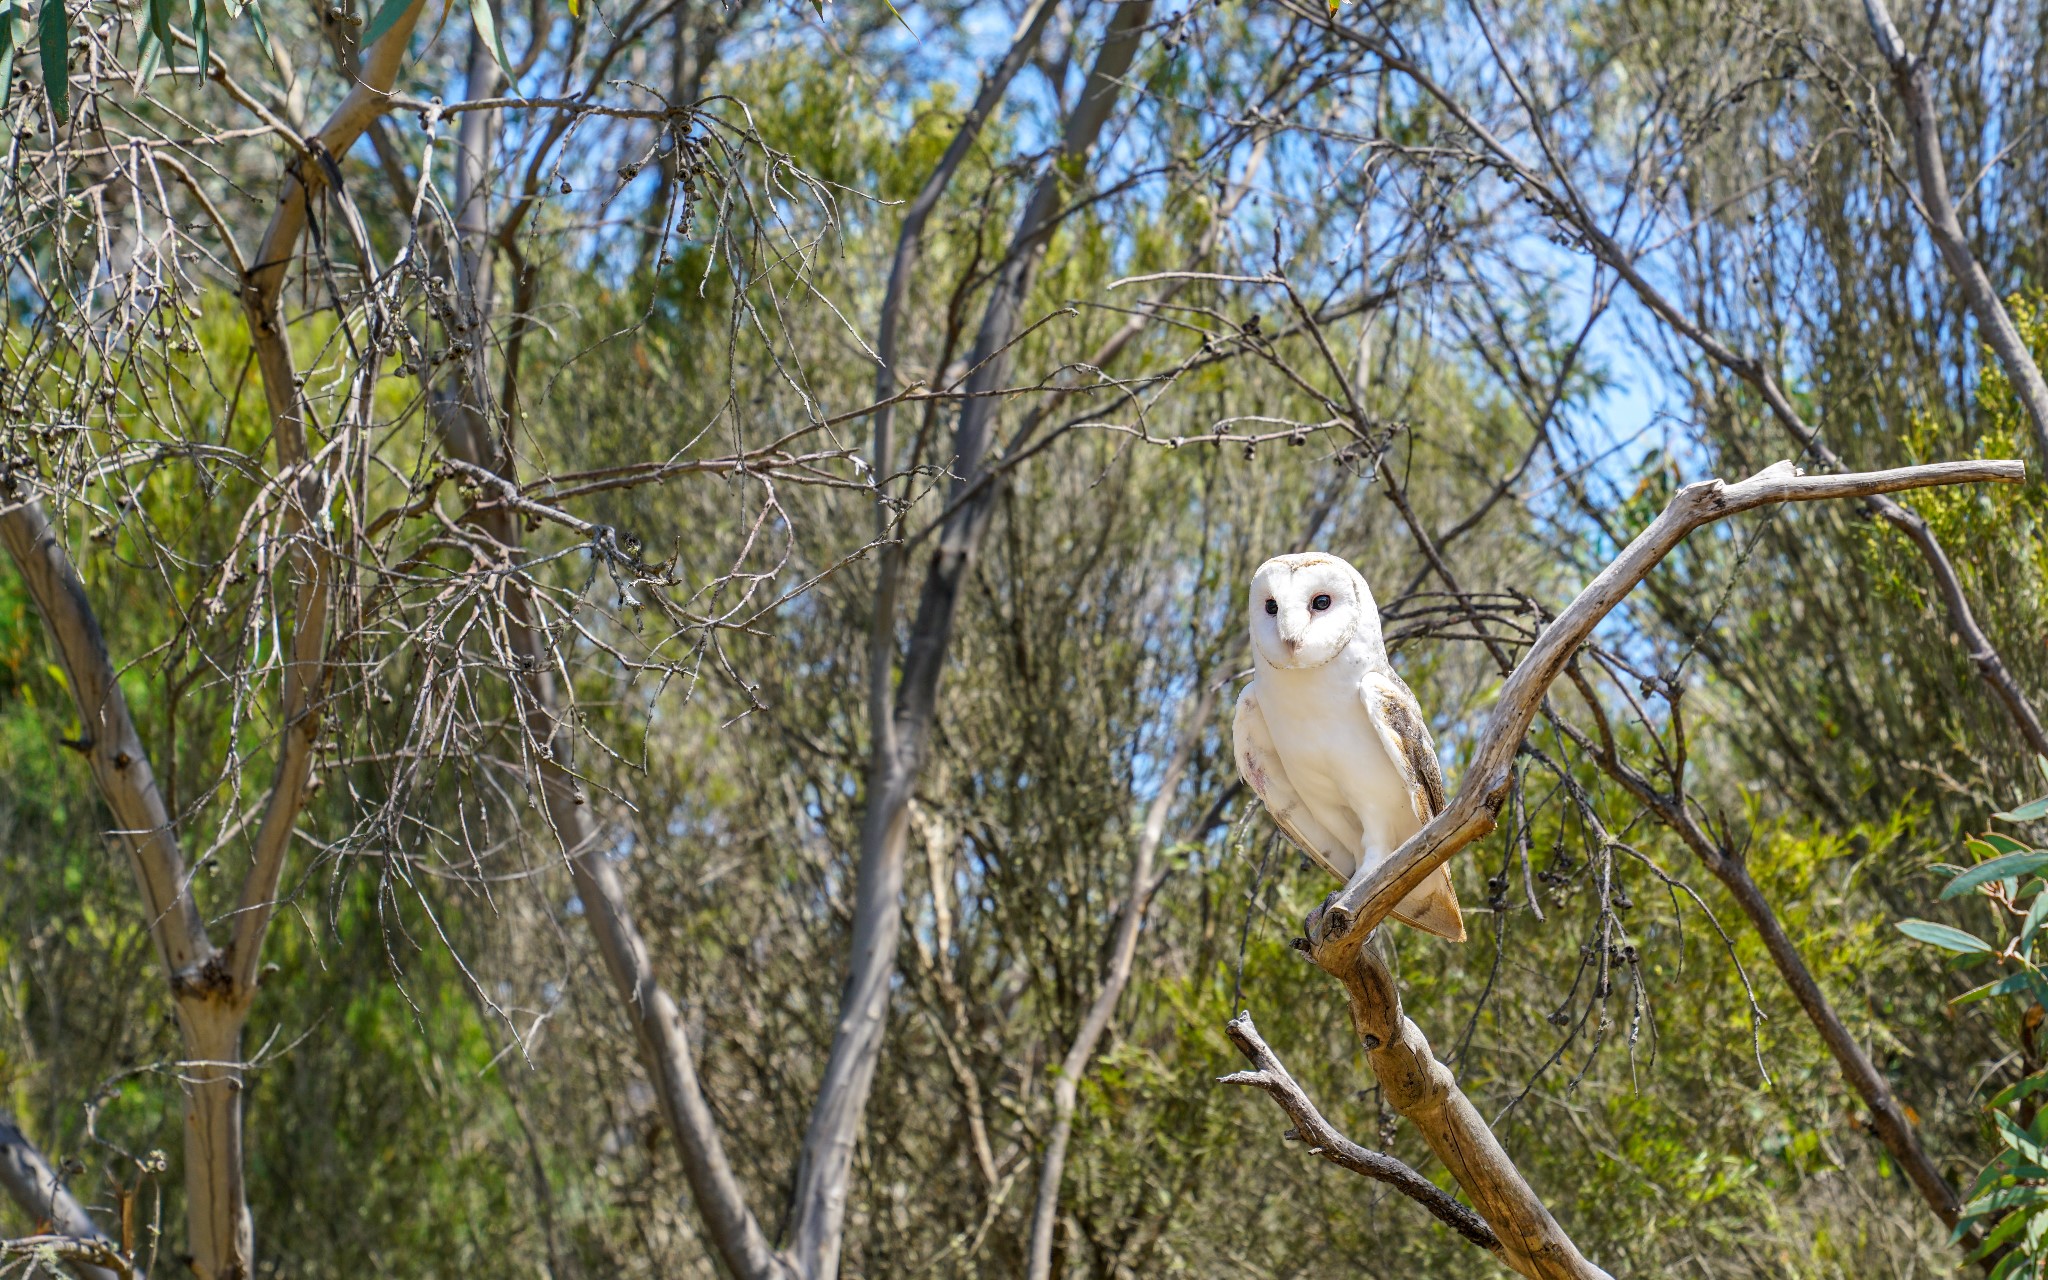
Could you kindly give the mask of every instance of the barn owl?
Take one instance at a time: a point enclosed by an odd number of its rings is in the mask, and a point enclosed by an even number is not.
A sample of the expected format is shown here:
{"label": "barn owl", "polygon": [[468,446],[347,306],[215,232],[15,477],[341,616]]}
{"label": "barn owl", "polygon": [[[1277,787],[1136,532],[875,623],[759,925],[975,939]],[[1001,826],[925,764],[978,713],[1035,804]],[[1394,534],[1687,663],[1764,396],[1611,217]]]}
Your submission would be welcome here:
{"label": "barn owl", "polygon": [[[1239,770],[1285,835],[1323,868],[1347,882],[1359,867],[1384,860],[1444,807],[1443,782],[1434,746],[1414,694],[1393,670],[1386,655],[1376,603],[1363,576],[1340,557],[1312,552],[1269,559],[1254,575],[1248,599],[1255,674],[1236,705],[1234,745]],[[1394,909],[1393,918],[1439,936],[1462,942],[1466,935],[1448,867],[1439,867]]]}

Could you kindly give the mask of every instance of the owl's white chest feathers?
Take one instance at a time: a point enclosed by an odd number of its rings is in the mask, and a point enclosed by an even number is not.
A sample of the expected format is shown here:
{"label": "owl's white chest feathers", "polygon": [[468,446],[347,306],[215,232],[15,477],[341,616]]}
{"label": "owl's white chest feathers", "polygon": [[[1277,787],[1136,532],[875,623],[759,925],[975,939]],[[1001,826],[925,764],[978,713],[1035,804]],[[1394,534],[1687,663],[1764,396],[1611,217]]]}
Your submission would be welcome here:
{"label": "owl's white chest feathers", "polygon": [[[1388,855],[1423,824],[1415,817],[1405,784],[1369,716],[1359,688],[1371,660],[1362,643],[1355,642],[1331,662],[1307,670],[1275,668],[1257,661],[1254,688],[1283,768],[1312,817],[1344,842],[1354,858],[1371,865]],[[1336,869],[1347,875],[1356,870],[1356,864]]]}

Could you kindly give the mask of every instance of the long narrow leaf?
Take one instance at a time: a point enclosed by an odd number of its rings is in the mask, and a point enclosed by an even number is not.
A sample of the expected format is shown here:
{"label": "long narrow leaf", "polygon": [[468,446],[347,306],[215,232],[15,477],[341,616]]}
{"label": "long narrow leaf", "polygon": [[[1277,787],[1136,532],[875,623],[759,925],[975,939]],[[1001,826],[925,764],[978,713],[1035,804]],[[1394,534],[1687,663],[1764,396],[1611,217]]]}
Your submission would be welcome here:
{"label": "long narrow leaf", "polygon": [[2048,1161],[2048,1154],[2044,1154],[2037,1139],[2002,1112],[1994,1112],[1993,1116],[2001,1141],[2032,1163],[2038,1166]]}
{"label": "long narrow leaf", "polygon": [[1996,857],[1972,867],[1955,877],[1942,891],[1940,898],[1945,899],[1953,898],[1986,883],[2033,872],[2048,866],[2048,852],[2029,851]]}
{"label": "long narrow leaf", "polygon": [[2020,945],[2022,954],[2026,954],[2026,950],[2048,916],[2048,892],[2043,892],[2034,899],[2024,920],[2020,934]]}
{"label": "long narrow leaf", "polygon": [[2002,1245],[2023,1230],[2028,1220],[2028,1216],[2023,1214],[2013,1214],[2007,1216],[1984,1240],[1976,1252],[1971,1255],[1969,1260],[1974,1261],[1991,1255]]}
{"label": "long narrow leaf", "polygon": [[2012,995],[2029,991],[2031,974],[2021,972],[2004,977],[1985,984],[1953,999],[1950,1004],[1958,1007],[1985,999]]}
{"label": "long narrow leaf", "polygon": [[15,17],[15,7],[12,0],[4,0],[0,5],[0,111],[4,111],[11,97],[12,77],[16,49],[14,37]]}
{"label": "long narrow leaf", "polygon": [[513,74],[513,64],[506,53],[498,26],[489,0],[471,0],[472,20],[476,30],[491,50],[500,68],[510,81]]}
{"label": "long narrow leaf", "polygon": [[365,29],[361,38],[361,46],[365,48],[373,44],[390,31],[411,6],[414,0],[385,0]]}
{"label": "long narrow leaf", "polygon": [[2013,810],[1995,813],[1994,817],[2004,820],[2018,822],[2033,821],[2048,816],[2048,797],[2044,797],[2017,807]]}
{"label": "long narrow leaf", "polygon": [[53,114],[60,124],[68,119],[68,52],[69,38],[68,19],[63,0],[44,0],[39,23],[39,41],[43,78]]}
{"label": "long narrow leaf", "polygon": [[1995,950],[1990,944],[1970,933],[1950,926],[1924,920],[1910,919],[1898,923],[1897,928],[1910,938],[1949,950],[1964,953],[1990,953]]}
{"label": "long narrow leaf", "polygon": [[1962,1206],[1961,1213],[1973,1216],[1995,1211],[2048,1202],[2048,1187],[2032,1186],[2015,1186],[1986,1194]]}
{"label": "long narrow leaf", "polygon": [[174,44],[171,26],[171,6],[174,0],[147,0],[147,16],[149,28],[161,47],[165,56],[169,56]]}
{"label": "long narrow leaf", "polygon": [[2048,1087],[2048,1073],[2038,1073],[2007,1087],[1995,1096],[1987,1103],[1988,1107],[1997,1108],[2005,1106]]}

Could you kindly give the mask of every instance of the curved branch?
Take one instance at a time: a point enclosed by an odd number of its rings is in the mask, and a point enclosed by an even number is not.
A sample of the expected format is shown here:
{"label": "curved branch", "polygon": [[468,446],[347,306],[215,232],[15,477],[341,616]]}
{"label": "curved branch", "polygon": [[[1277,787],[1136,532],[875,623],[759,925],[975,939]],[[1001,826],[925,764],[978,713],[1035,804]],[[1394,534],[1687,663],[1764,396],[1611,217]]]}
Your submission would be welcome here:
{"label": "curved branch", "polygon": [[1366,939],[1353,937],[1314,952],[1316,963],[1345,985],[1353,1028],[1389,1106],[1415,1126],[1497,1236],[1501,1261],[1530,1280],[1612,1280],[1609,1274],[1585,1258],[1542,1203],[1448,1069],[1435,1056],[1426,1036],[1405,1014],[1389,968]]}
{"label": "curved branch", "polygon": [[51,640],[80,717],[80,741],[67,744],[85,755],[130,860],[151,933],[172,987],[197,974],[216,954],[190,890],[190,883],[168,810],[127,705],[96,614],[77,570],[39,503],[9,486],[0,490],[0,541],[15,564]]}
{"label": "curved branch", "polygon": [[1363,1148],[1338,1132],[1322,1115],[1256,1030],[1249,1012],[1243,1012],[1226,1024],[1225,1033],[1255,1069],[1219,1077],[1217,1083],[1255,1087],[1269,1094],[1296,1124],[1288,1138],[1309,1143],[1309,1152],[1340,1167],[1388,1185],[1422,1205],[1431,1214],[1473,1244],[1500,1255],[1501,1241],[1482,1218],[1461,1202],[1402,1161],[1381,1152]]}
{"label": "curved branch", "polygon": [[[1421,67],[1369,34],[1344,25],[1300,0],[1280,0],[1281,8],[1335,36],[1371,52],[1443,106],[1506,174],[1544,205],[1556,221],[1580,235],[1594,258],[1608,266],[1659,320],[1757,393],[1774,417],[1810,457],[1832,470],[1846,471],[1846,464],[1800,415],[1781,384],[1757,357],[1736,351],[1686,315],[1644,276],[1637,262],[1589,210],[1564,168],[1552,162],[1563,191],[1552,188]],[[1867,511],[1907,536],[1923,558],[1956,632],[1982,680],[2002,703],[2034,753],[2048,756],[2048,731],[1973,613],[1954,563],[1924,520],[1909,508],[1878,494],[1864,495]]]}
{"label": "curved branch", "polygon": [[1917,488],[1979,482],[2022,483],[2026,464],[2018,461],[1949,462],[1864,473],[1805,476],[1784,460],[1733,486],[1714,478],[1681,488],[1662,513],[1611,562],[1546,629],[1508,677],[1455,797],[1444,811],[1381,863],[1366,866],[1309,918],[1308,933],[1317,953],[1344,942],[1355,946],[1410,891],[1458,851],[1493,830],[1497,812],[1508,796],[1512,762],[1545,694],[1601,620],[1693,530],[1737,513],[1776,503],[1867,497]]}

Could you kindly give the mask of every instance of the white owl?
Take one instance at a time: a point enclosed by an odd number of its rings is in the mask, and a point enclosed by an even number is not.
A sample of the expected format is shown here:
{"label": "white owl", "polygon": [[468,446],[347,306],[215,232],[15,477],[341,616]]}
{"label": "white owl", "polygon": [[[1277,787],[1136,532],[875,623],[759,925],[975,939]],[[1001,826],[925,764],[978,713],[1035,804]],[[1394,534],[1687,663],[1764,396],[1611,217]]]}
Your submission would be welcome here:
{"label": "white owl", "polygon": [[[1339,557],[1312,552],[1269,559],[1254,575],[1249,600],[1254,676],[1237,703],[1234,737],[1238,768],[1285,835],[1341,881],[1387,857],[1445,806],[1443,784],[1434,745],[1414,695],[1393,670],[1386,655],[1376,603],[1363,576]],[[1393,918],[1455,942],[1466,938],[1459,905],[1447,867],[1440,867],[1394,909]]]}

